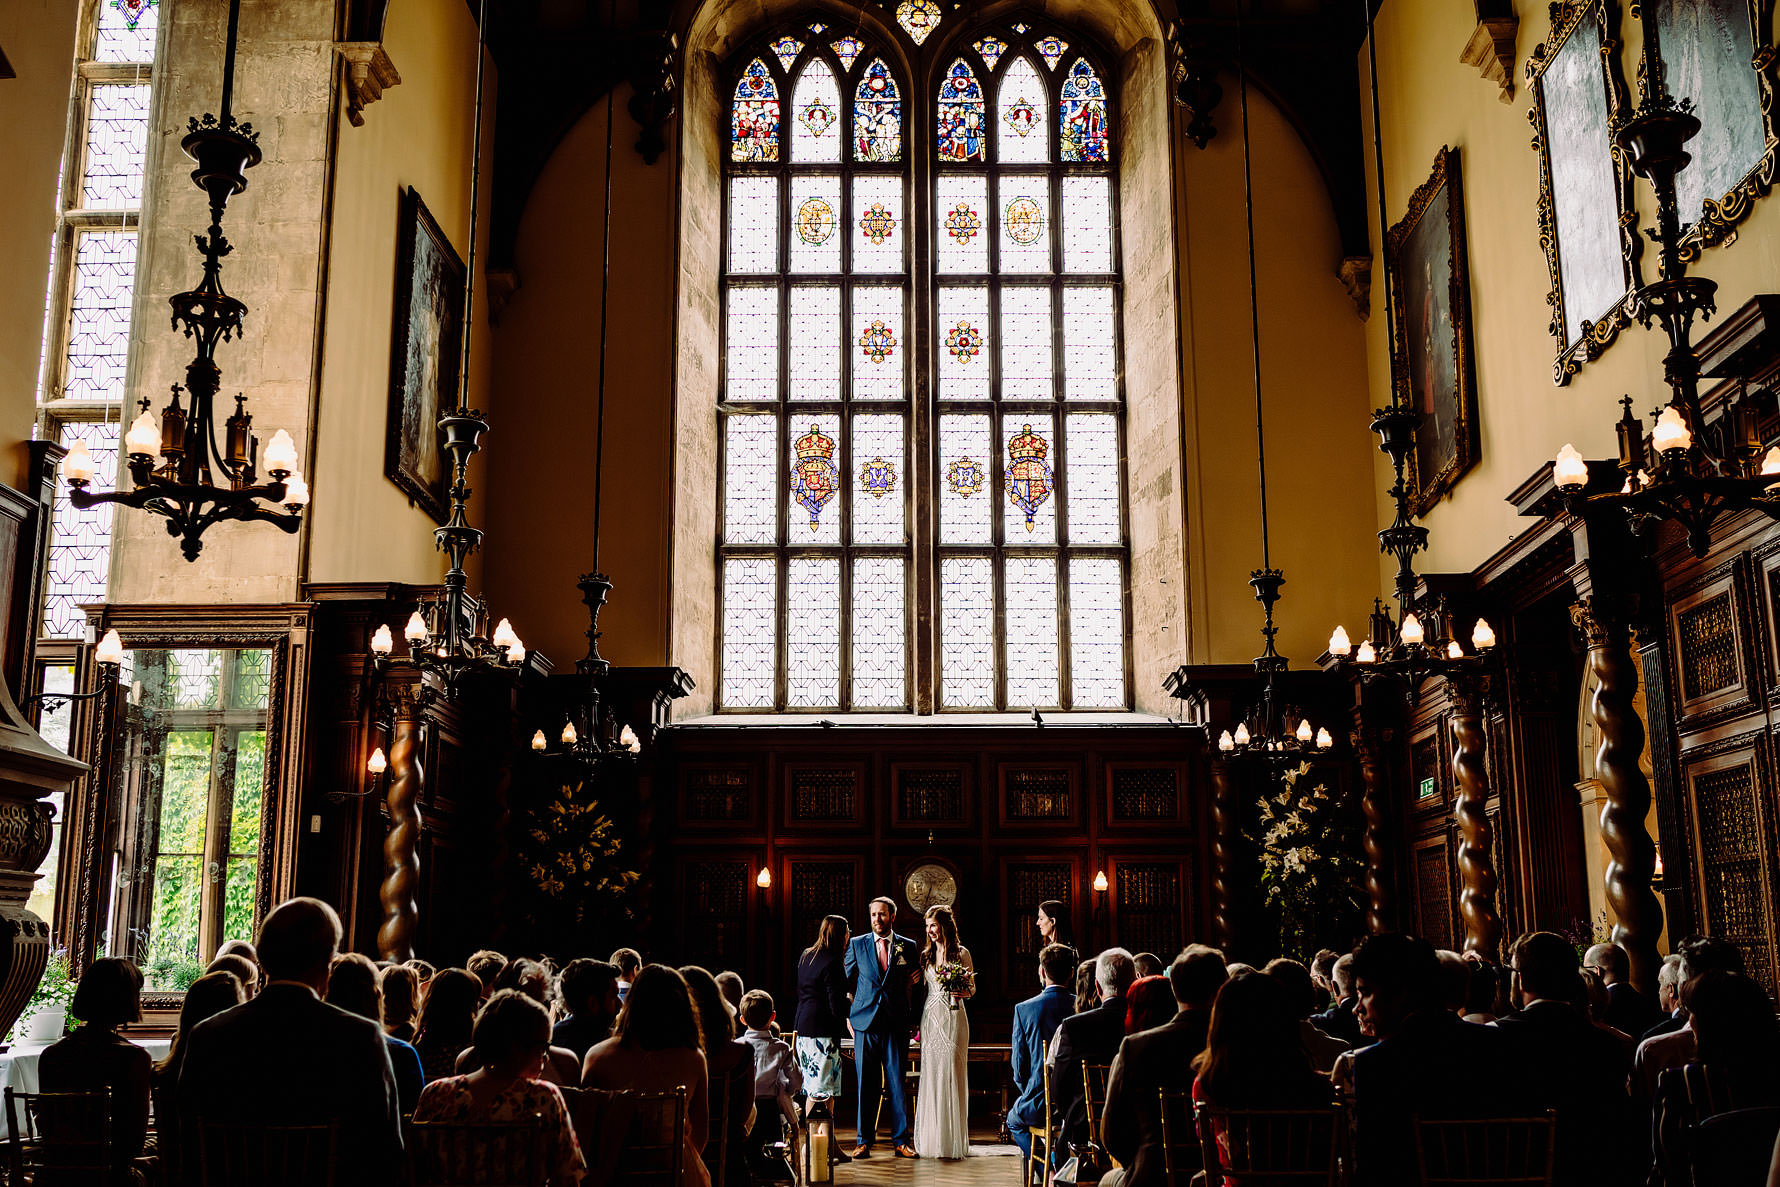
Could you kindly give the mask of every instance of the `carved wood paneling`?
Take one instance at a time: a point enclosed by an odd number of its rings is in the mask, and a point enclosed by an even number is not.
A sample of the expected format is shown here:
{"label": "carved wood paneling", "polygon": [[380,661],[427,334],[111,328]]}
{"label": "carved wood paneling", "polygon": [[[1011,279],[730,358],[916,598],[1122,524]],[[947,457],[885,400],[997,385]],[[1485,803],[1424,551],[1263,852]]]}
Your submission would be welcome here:
{"label": "carved wood paneling", "polygon": [[1447,842],[1443,838],[1419,844],[1414,851],[1416,902],[1418,920],[1417,933],[1441,948],[1453,948],[1453,893],[1449,854]]}
{"label": "carved wood paneling", "polygon": [[749,946],[748,927],[748,899],[751,882],[750,867],[746,861],[726,858],[693,859],[684,860],[681,871],[681,933],[679,949],[687,963],[699,964],[714,972],[743,968]]}
{"label": "carved wood paneling", "polygon": [[1768,826],[1755,750],[1751,747],[1710,758],[1689,767],[1687,782],[1700,864],[1697,872],[1700,921],[1708,933],[1737,945],[1744,955],[1747,972],[1772,992],[1775,986],[1775,897],[1771,865],[1765,851]]}
{"label": "carved wood paneling", "polygon": [[890,806],[892,827],[927,831],[960,829],[971,825],[968,767],[957,763],[895,763],[890,770],[893,790]]}
{"label": "carved wood paneling", "polygon": [[1138,857],[1114,859],[1110,864],[1110,885],[1112,942],[1133,952],[1152,952],[1167,962],[1184,947],[1191,900],[1190,862],[1181,859]]}
{"label": "carved wood paneling", "polygon": [[864,818],[863,770],[857,765],[843,763],[813,764],[787,764],[785,775],[787,792],[785,801],[787,826],[862,823]]}
{"label": "carved wood paneling", "polygon": [[1444,809],[1450,798],[1448,791],[1450,768],[1444,757],[1441,734],[1438,728],[1431,728],[1413,739],[1410,748],[1410,760],[1411,770],[1409,806],[1416,811],[1428,810],[1439,811]]}
{"label": "carved wood paneling", "polygon": [[1675,600],[1670,609],[1677,691],[1683,718],[1695,718],[1708,714],[1719,715],[1748,700],[1749,684],[1744,662],[1746,642],[1742,624],[1753,620],[1742,600],[1733,569],[1739,566],[1726,566],[1709,583]]}
{"label": "carved wood paneling", "polygon": [[1016,827],[1039,826],[1080,827],[1081,807],[1079,800],[1079,765],[1071,763],[1003,763],[999,769],[1000,799],[1000,817],[1003,825]]}
{"label": "carved wood paneling", "polygon": [[1153,826],[1158,823],[1176,823],[1186,814],[1185,771],[1179,764],[1108,763],[1106,768],[1107,788],[1107,821],[1109,825]]}
{"label": "carved wood paneling", "polygon": [[745,764],[693,764],[681,772],[681,822],[691,828],[729,828],[758,824],[755,771]]}
{"label": "carved wood paneling", "polygon": [[[1030,995],[1022,993],[1026,986],[1036,986],[1036,959],[1041,946],[1035,922],[1037,904],[1051,900],[1062,901],[1066,906],[1065,919],[1076,924],[1076,863],[1065,856],[1052,859],[1010,859],[1003,863],[1001,909],[1004,931],[1002,983],[1015,1000]],[[1082,932],[1072,925],[1068,934],[1077,938],[1078,951],[1085,946],[1079,939]]]}
{"label": "carved wood paneling", "polygon": [[[804,948],[815,942],[821,920],[827,914],[839,914],[856,921],[857,930],[864,931],[864,921],[859,918],[866,896],[862,887],[863,861],[854,858],[828,859],[793,857],[786,862],[787,901],[784,916],[787,921],[786,947],[791,961]],[[782,1015],[790,1012],[780,1005]]]}

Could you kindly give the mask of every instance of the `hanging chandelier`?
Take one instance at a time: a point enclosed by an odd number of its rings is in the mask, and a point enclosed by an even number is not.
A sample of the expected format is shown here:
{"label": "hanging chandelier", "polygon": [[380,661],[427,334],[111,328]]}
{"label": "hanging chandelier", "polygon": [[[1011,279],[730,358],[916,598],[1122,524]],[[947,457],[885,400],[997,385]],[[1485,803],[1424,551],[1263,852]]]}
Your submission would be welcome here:
{"label": "hanging chandelier", "polygon": [[234,249],[223,233],[222,222],[229,198],[247,189],[246,171],[261,161],[257,131],[232,116],[232,101],[240,0],[230,0],[220,113],[191,118],[181,147],[196,164],[190,178],[209,198],[210,226],[196,241],[204,272],[197,288],[171,296],[172,324],[196,343],[196,354],[187,367],[184,387],[174,384],[157,426],[148,398],[122,441],[133,488],[99,493],[89,489],[97,468],[85,441],[75,440],[60,465],[73,507],[84,509],[110,502],[164,516],[169,535],[180,538],[185,560],[194,562],[203,548],[203,534],[211,525],[228,520],[271,523],[287,533],[296,532],[310,498],[291,435],[280,428],[261,451],[244,395],[236,395],[234,412],[221,423],[226,435],[219,450],[214,402],[222,386],[215,348],[239,335],[248,306],[223,290],[221,260]]}

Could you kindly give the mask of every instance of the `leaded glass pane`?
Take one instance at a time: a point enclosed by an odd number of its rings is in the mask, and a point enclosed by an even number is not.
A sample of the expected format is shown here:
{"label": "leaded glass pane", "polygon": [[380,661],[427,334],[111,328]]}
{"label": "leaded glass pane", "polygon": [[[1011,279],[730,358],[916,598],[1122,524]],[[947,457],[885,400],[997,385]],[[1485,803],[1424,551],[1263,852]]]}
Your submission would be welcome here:
{"label": "leaded glass pane", "polygon": [[141,204],[144,156],[146,144],[150,87],[146,85],[96,85],[91,88],[88,107],[81,204],[88,209],[135,208]]}
{"label": "leaded glass pane", "polygon": [[901,545],[905,543],[904,511],[906,474],[905,421],[900,414],[858,414],[852,417],[853,446],[851,455],[854,486],[852,498],[852,544]]}
{"label": "leaded glass pane", "polygon": [[854,160],[881,164],[902,161],[902,103],[895,79],[882,59],[874,59],[864,70],[855,93],[853,134],[854,142]]}
{"label": "leaded glass pane", "polygon": [[1048,288],[1010,287],[1002,290],[999,345],[1002,370],[1002,398],[1006,400],[1048,400],[1053,398],[1051,292]]}
{"label": "leaded glass pane", "polygon": [[1117,398],[1117,363],[1114,303],[1114,291],[1109,288],[1070,288],[1064,290],[1064,326],[1065,393],[1067,399],[1111,401]]}
{"label": "leaded glass pane", "polygon": [[815,414],[798,412],[788,421],[789,451],[789,543],[800,545],[840,543],[840,485],[846,457],[840,449],[840,417],[832,413]]}
{"label": "leaded glass pane", "polygon": [[850,35],[838,38],[830,45],[845,71],[851,71],[854,61],[864,50],[864,43],[858,38]]}
{"label": "leaded glass pane", "polygon": [[137,241],[134,231],[82,231],[75,243],[73,291],[61,396],[72,400],[119,401],[123,397]]}
{"label": "leaded glass pane", "polygon": [[997,162],[1002,163],[1043,163],[1049,160],[1048,113],[1047,89],[1029,59],[1022,56],[1010,64],[999,85],[996,124]]}
{"label": "leaded glass pane", "polygon": [[830,67],[821,58],[813,58],[805,67],[798,82],[793,101],[793,124],[791,132],[791,160],[798,163],[818,163],[839,162],[841,158],[840,94]]}
{"label": "leaded glass pane", "polygon": [[1063,162],[1106,162],[1109,158],[1106,101],[1100,79],[1085,59],[1077,58],[1061,88],[1059,115],[1060,152]]}
{"label": "leaded glass pane", "polygon": [[774,661],[777,602],[775,563],[772,559],[729,557],[723,562],[723,594],[721,704],[727,708],[770,708],[774,702]]}
{"label": "leaded glass pane", "polygon": [[789,296],[788,400],[838,400],[840,396],[841,348],[841,300],[839,288],[831,285],[801,286],[791,288]]}
{"label": "leaded glass pane", "polygon": [[1071,544],[1118,544],[1121,539],[1119,485],[1120,463],[1117,418],[1111,414],[1078,414],[1067,416],[1068,479],[1067,483],[1068,535]]}
{"label": "leaded glass pane", "polygon": [[903,0],[896,10],[896,18],[917,46],[921,45],[938,26],[941,20],[941,10],[937,0]]}
{"label": "leaded glass pane", "polygon": [[167,652],[167,666],[166,687],[171,696],[171,707],[177,709],[208,708],[216,707],[219,700],[219,684],[222,671],[223,652],[211,650],[181,650]]}
{"label": "leaded glass pane", "polygon": [[1040,273],[1050,270],[1050,205],[1048,180],[1041,176],[1006,176],[1000,182],[1000,270],[1005,273]]}
{"label": "leaded glass pane", "polygon": [[775,460],[777,452],[777,420],[771,415],[731,415],[725,419],[725,438],[723,500],[723,537],[726,544],[773,544],[777,534],[777,488]]}
{"label": "leaded glass pane", "polygon": [[988,269],[988,235],[985,227],[987,206],[987,181],[982,176],[947,175],[940,176],[936,184],[936,233],[938,268],[939,273],[986,273]]}
{"label": "leaded glass pane", "polygon": [[1007,43],[994,36],[986,36],[973,44],[982,57],[987,67],[992,71],[995,67],[1000,57],[1007,50]]}
{"label": "leaded glass pane", "polygon": [[1057,543],[1055,484],[1055,444],[1054,425],[1050,417],[1029,413],[1006,414],[1002,421],[1002,453],[1006,499],[1004,541],[1015,546],[1047,546]]}
{"label": "leaded glass pane", "polygon": [[840,207],[840,178],[834,175],[794,177],[790,180],[792,216],[789,240],[789,268],[793,273],[837,273],[840,268],[842,236],[837,233]]}
{"label": "leaded glass pane", "polygon": [[871,175],[854,178],[852,271],[864,273],[897,273],[903,270],[904,248],[907,232],[903,180],[900,176]]}
{"label": "leaded glass pane", "polygon": [[1059,703],[1057,592],[1057,562],[1053,556],[1009,556],[1004,561],[1006,636],[1006,703],[1009,708],[1054,706]]}
{"label": "leaded glass pane", "polygon": [[1110,179],[1104,176],[1090,175],[1066,175],[1062,180],[1062,207],[1063,263],[1065,271],[1073,273],[1102,273],[1112,271]]}
{"label": "leaded glass pane", "polygon": [[941,84],[937,109],[937,155],[941,162],[983,162],[986,158],[986,104],[982,88],[975,73],[963,58],[957,58],[949,68]]}
{"label": "leaded glass pane", "polygon": [[769,176],[739,175],[730,179],[730,207],[728,212],[729,270],[735,273],[759,273],[776,271],[778,266],[778,224],[779,220],[778,179]]}
{"label": "leaded glass pane", "polygon": [[840,563],[838,557],[793,557],[787,564],[787,646],[786,651],[787,703],[790,708],[818,708],[838,705],[840,680]]}
{"label": "leaded glass pane", "polygon": [[[41,631],[47,638],[76,639],[85,637],[87,619],[78,606],[106,601],[110,537],[114,504],[102,503],[81,511],[69,503],[65,484],[57,484]],[[114,490],[117,481],[119,425],[105,422],[63,422],[57,440],[66,449],[78,438],[86,442],[95,464],[92,490]]]}
{"label": "leaded glass pane", "polygon": [[793,63],[803,48],[803,43],[795,37],[787,35],[774,40],[770,45],[782,68],[789,71]]}
{"label": "leaded glass pane", "polygon": [[981,414],[947,414],[939,417],[940,540],[943,545],[991,544],[994,493],[990,487],[992,468],[992,451],[989,415]]}
{"label": "leaded glass pane", "polygon": [[994,608],[992,560],[985,556],[947,556],[940,560],[941,646],[941,705],[948,708],[989,708],[994,706]]}
{"label": "leaded glass pane", "polygon": [[733,102],[731,160],[740,163],[765,163],[779,161],[780,113],[777,85],[763,60],[756,58],[748,64],[738,82]]}
{"label": "leaded glass pane", "polygon": [[228,708],[234,709],[265,709],[269,699],[272,662],[272,651],[263,649],[245,649],[232,653],[235,668]]}
{"label": "leaded glass pane", "polygon": [[100,0],[94,55],[95,60],[103,62],[133,62],[148,63],[154,61],[159,12],[158,0]]}
{"label": "leaded glass pane", "polygon": [[1054,69],[1058,61],[1068,47],[1068,43],[1055,35],[1047,35],[1033,44],[1044,60],[1047,68]]}
{"label": "leaded glass pane", "polygon": [[907,708],[907,671],[905,563],[902,557],[859,557],[853,564],[852,617],[851,695],[854,708],[898,709]]}
{"label": "leaded glass pane", "polygon": [[943,400],[964,399],[988,399],[990,394],[990,357],[987,341],[989,299],[987,289],[981,286],[941,288],[938,299],[938,320],[935,331],[940,338],[939,360],[939,398]]}
{"label": "leaded glass pane", "polygon": [[905,339],[902,290],[898,288],[861,287],[854,290],[851,347],[853,359],[853,397],[859,400],[905,398],[904,362],[907,346]]}
{"label": "leaded glass pane", "polygon": [[1123,708],[1125,704],[1122,563],[1112,557],[1073,557],[1069,564],[1070,642],[1072,704],[1077,708]]}
{"label": "leaded glass pane", "polygon": [[728,309],[726,326],[725,377],[726,398],[733,402],[773,402],[778,396],[778,296],[776,289],[755,287],[731,287],[727,294]]}

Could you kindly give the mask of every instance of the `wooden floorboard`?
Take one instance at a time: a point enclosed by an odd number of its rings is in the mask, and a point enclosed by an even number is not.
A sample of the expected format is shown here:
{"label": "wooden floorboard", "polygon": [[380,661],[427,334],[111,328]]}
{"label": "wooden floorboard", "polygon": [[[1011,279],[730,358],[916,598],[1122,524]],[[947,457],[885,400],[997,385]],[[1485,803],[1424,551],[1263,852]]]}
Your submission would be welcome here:
{"label": "wooden floorboard", "polygon": [[[1021,1182],[1021,1161],[1016,1147],[998,1143],[994,1131],[973,1126],[971,1156],[963,1160],[948,1161],[924,1158],[911,1160],[894,1157],[890,1146],[881,1141],[874,1148],[870,1158],[837,1166],[834,1171],[834,1187],[1011,1187],[1018,1187]],[[838,1128],[843,1150],[851,1151],[854,1132],[849,1125]]]}

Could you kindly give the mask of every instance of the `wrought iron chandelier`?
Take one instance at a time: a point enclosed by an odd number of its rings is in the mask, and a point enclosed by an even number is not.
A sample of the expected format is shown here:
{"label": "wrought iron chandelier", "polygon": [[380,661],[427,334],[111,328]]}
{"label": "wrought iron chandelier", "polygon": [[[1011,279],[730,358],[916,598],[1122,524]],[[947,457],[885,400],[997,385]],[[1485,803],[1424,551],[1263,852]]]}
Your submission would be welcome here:
{"label": "wrought iron chandelier", "polygon": [[[181,147],[196,164],[190,178],[209,198],[210,226],[195,239],[204,274],[197,288],[171,296],[172,324],[196,342],[196,354],[187,367],[185,385],[174,384],[157,426],[147,398],[140,401],[141,412],[123,438],[133,488],[99,493],[88,489],[97,469],[85,442],[76,439],[60,465],[74,507],[85,509],[101,503],[115,503],[164,516],[169,535],[180,538],[184,558],[194,562],[202,550],[204,533],[212,524],[229,520],[265,522],[295,533],[310,497],[290,434],[280,428],[261,452],[244,395],[237,394],[234,412],[224,420],[224,445],[218,448],[214,402],[222,384],[215,348],[239,334],[248,306],[223,290],[221,260],[233,250],[221,227],[228,200],[248,187],[246,171],[261,161],[257,131],[233,117],[232,102],[240,0],[230,0],[220,112],[191,118]],[[261,465],[270,482],[259,481]]]}
{"label": "wrought iron chandelier", "polygon": [[1704,423],[1699,395],[1700,365],[1691,340],[1695,319],[1705,322],[1716,310],[1716,282],[1701,276],[1687,276],[1675,178],[1692,160],[1685,144],[1701,130],[1690,99],[1676,100],[1668,90],[1655,21],[1646,21],[1647,63],[1644,91],[1637,111],[1616,130],[1615,138],[1636,173],[1651,184],[1658,202],[1658,225],[1650,235],[1660,248],[1659,279],[1634,291],[1629,311],[1647,329],[1657,320],[1670,342],[1664,361],[1664,380],[1671,392],[1668,404],[1652,413],[1655,422],[1647,452],[1643,423],[1632,414],[1632,396],[1622,398],[1623,412],[1616,425],[1622,488],[1588,495],[1589,467],[1573,444],[1566,443],[1554,461],[1554,481],[1570,514],[1579,515],[1615,507],[1626,515],[1633,531],[1648,550],[1657,524],[1672,519],[1684,528],[1688,545],[1695,557],[1707,554],[1713,527],[1723,516],[1754,509],[1780,520],[1780,448],[1763,449],[1756,408],[1745,394],[1728,403],[1723,415],[1712,426]]}

